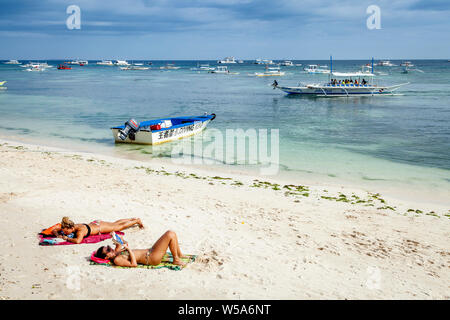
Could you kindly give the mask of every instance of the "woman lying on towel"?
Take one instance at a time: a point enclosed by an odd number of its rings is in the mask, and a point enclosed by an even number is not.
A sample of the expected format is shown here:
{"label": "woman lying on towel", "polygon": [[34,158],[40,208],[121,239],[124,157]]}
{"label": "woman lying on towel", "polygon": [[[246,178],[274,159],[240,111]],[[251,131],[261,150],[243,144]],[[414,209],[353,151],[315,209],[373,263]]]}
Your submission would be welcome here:
{"label": "woman lying on towel", "polygon": [[67,217],[63,217],[61,224],[61,227],[57,227],[52,230],[53,235],[66,241],[78,244],[82,242],[84,238],[102,233],[109,233],[115,231],[121,231],[135,225],[139,225],[140,229],[144,227],[140,219],[138,218],[124,219],[118,220],[114,222],[109,222],[97,220],[93,221],[88,224],[76,224]]}
{"label": "woman lying on towel", "polygon": [[175,232],[169,230],[162,235],[156,242],[151,249],[135,249],[131,250],[128,246],[128,243],[124,242],[124,245],[116,244],[116,248],[114,249],[109,246],[103,246],[98,249],[95,255],[97,258],[110,260],[113,263],[118,266],[129,267],[135,267],[139,264],[150,265],[156,265],[160,264],[169,247],[173,257],[173,264],[182,266],[182,265],[186,264],[181,261],[182,255],[178,242],[178,240]]}

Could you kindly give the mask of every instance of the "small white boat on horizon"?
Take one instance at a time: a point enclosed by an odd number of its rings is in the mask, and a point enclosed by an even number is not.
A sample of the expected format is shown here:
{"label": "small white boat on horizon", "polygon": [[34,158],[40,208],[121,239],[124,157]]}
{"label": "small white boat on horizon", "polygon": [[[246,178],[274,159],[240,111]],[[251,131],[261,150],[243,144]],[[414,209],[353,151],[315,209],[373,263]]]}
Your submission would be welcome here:
{"label": "small white boat on horizon", "polygon": [[114,65],[119,66],[129,66],[130,64],[125,60],[116,60],[116,63],[115,61]]}
{"label": "small white boat on horizon", "polygon": [[236,62],[234,57],[226,57],[222,60],[217,61],[217,63],[222,64],[234,64],[238,62]]}
{"label": "small white boat on horizon", "polygon": [[229,71],[227,66],[218,66],[212,70],[208,71],[209,73],[220,74],[236,75],[240,73],[236,72],[231,72]]}
{"label": "small white boat on horizon", "polygon": [[166,64],[165,66],[160,67],[160,69],[165,70],[177,70],[181,68],[178,66],[173,65],[175,64],[168,64],[170,63]]}
{"label": "small white boat on horizon", "polygon": [[391,62],[392,61],[386,60],[383,60],[379,61],[376,65],[376,66],[380,66],[389,67],[395,66],[396,65]]}
{"label": "small white boat on horizon", "polygon": [[414,67],[414,63],[413,65],[411,61],[405,61],[401,63],[400,66],[407,67]]}
{"label": "small white boat on horizon", "polygon": [[151,68],[147,67],[146,67],[138,65],[129,65],[131,66],[121,67],[119,68],[122,70],[147,70]]}
{"label": "small white boat on horizon", "polygon": [[6,62],[3,63],[5,64],[18,65],[22,64],[17,60],[10,60]]}
{"label": "small white boat on horizon", "polygon": [[292,67],[294,66],[294,63],[293,62],[289,60],[285,60],[284,62],[283,60],[280,64],[281,66],[285,66]]}
{"label": "small white boat on horizon", "polygon": [[110,60],[103,60],[101,61],[96,63],[97,65],[110,66],[114,66],[114,63]]}
{"label": "small white boat on horizon", "polygon": [[256,72],[252,75],[259,77],[280,76],[284,76],[285,74],[285,72],[281,71],[280,67],[268,67],[268,65],[266,65],[266,67],[265,71],[261,73]]}
{"label": "small white boat on horizon", "polygon": [[215,69],[214,67],[210,67],[210,65],[208,64],[197,64],[197,67],[191,68],[189,69],[192,71],[211,71]]}
{"label": "small white boat on horizon", "polygon": [[329,74],[330,72],[330,71],[326,65],[319,65],[311,64],[313,65],[308,65],[308,66],[304,68],[304,71],[310,74]]}

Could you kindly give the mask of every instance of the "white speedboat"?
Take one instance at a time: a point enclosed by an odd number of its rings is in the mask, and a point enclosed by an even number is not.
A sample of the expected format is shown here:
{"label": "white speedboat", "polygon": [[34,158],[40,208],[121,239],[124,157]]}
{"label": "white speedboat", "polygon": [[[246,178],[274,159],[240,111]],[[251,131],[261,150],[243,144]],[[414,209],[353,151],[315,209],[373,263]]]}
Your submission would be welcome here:
{"label": "white speedboat", "polygon": [[21,63],[17,60],[10,60],[6,62],[3,63],[6,64],[11,64],[18,65]]}
{"label": "white speedboat", "polygon": [[165,118],[146,121],[139,123],[133,119],[128,120],[124,125],[111,128],[114,139],[116,143],[121,143],[144,144],[154,145],[176,140],[190,136],[200,132],[213,120],[214,120],[216,116],[213,112],[213,114],[194,117],[181,117]]}
{"label": "white speedboat", "polygon": [[109,66],[114,66],[114,63],[110,60],[103,60],[100,62],[95,63],[98,65]]}
{"label": "white speedboat", "polygon": [[116,60],[116,62],[114,64],[117,66],[129,66],[130,64],[125,60]]}
{"label": "white speedboat", "polygon": [[308,66],[304,68],[304,71],[310,74],[329,74],[330,72],[330,71],[326,65],[319,65],[311,64],[313,65],[308,65]]}
{"label": "white speedboat", "polygon": [[287,66],[291,67],[295,65],[294,64],[292,61],[286,60],[284,61],[283,61],[279,64],[282,66]]}
{"label": "white speedboat", "polygon": [[234,57],[227,57],[222,60],[217,61],[217,63],[222,64],[234,64],[238,62],[236,62]]}
{"label": "white speedboat", "polygon": [[25,71],[34,72],[38,72],[45,71],[46,69],[45,67],[39,64],[34,64],[32,65],[28,68],[25,69]]}

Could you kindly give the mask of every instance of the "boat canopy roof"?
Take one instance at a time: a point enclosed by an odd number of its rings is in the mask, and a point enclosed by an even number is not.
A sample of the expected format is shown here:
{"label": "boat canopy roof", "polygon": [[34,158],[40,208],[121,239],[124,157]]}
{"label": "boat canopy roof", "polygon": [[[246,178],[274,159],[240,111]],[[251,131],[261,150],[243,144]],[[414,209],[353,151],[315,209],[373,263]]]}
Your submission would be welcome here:
{"label": "boat canopy roof", "polygon": [[371,73],[356,72],[352,73],[332,72],[334,73],[330,74],[333,76],[340,77],[374,77],[375,75]]}

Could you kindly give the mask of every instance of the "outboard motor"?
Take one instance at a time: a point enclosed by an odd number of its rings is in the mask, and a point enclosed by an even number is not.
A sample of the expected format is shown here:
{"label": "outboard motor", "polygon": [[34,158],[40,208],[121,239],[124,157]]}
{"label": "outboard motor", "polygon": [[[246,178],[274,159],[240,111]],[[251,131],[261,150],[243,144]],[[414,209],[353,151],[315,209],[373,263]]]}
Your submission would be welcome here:
{"label": "outboard motor", "polygon": [[118,137],[122,140],[126,140],[127,137],[130,136],[130,139],[133,140],[135,139],[135,133],[138,131],[139,127],[139,122],[133,119],[129,119],[125,124],[125,128],[123,130],[119,130],[118,135]]}

